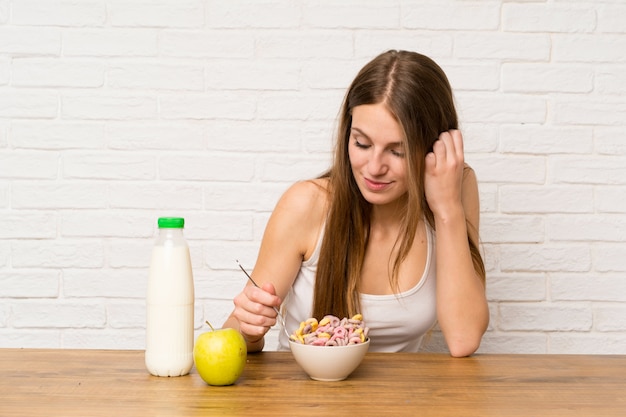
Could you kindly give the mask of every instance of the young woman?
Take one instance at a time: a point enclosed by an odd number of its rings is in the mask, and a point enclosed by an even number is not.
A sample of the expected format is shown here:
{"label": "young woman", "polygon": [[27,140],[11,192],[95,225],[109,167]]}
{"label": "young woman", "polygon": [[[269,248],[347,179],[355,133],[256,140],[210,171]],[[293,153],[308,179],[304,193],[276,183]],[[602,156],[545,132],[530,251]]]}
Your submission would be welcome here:
{"label": "young woman", "polygon": [[[348,90],[342,107],[333,164],[327,173],[318,178],[293,184],[282,196],[268,222],[252,277],[262,288],[247,285],[234,299],[235,308],[223,327],[237,328],[247,340],[249,352],[261,350],[264,345],[264,336],[276,322],[275,307],[283,306],[288,330],[292,333],[306,318],[333,314],[341,318],[361,313],[369,331],[371,351],[418,351],[425,333],[438,323],[452,356],[467,356],[475,352],[488,325],[489,315],[485,294],[485,271],[478,248],[479,204],[476,178],[472,169],[464,163],[463,143],[449,82],[440,67],[426,56],[406,51],[388,51],[375,58],[360,71]],[[280,348],[288,349],[287,337],[280,333]]]}

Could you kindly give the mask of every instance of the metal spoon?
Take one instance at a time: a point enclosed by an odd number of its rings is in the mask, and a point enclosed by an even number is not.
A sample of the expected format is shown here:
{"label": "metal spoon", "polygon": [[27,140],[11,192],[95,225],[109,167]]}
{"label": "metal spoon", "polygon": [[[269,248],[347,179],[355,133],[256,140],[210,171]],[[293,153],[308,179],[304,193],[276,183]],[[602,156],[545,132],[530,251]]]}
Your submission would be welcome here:
{"label": "metal spoon", "polygon": [[[290,335],[287,330],[284,317],[278,308],[274,307],[273,308],[277,314],[280,321],[280,323],[284,332],[287,337],[288,341],[290,339]],[[255,287],[260,288],[259,286],[237,260],[236,261],[239,267],[244,273],[247,277],[252,283]]]}

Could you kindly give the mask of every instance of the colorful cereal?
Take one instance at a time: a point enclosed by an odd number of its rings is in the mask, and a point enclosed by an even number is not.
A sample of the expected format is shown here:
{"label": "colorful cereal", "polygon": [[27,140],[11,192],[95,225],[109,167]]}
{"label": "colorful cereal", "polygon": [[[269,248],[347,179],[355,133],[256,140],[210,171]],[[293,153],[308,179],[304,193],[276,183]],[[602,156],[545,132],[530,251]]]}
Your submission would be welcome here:
{"label": "colorful cereal", "polygon": [[299,327],[290,337],[294,342],[318,346],[343,346],[353,344],[364,343],[367,339],[369,329],[365,325],[361,314],[357,314],[351,318],[346,318],[340,319],[333,315],[325,315],[319,322],[314,318],[310,318],[305,321],[301,322]]}

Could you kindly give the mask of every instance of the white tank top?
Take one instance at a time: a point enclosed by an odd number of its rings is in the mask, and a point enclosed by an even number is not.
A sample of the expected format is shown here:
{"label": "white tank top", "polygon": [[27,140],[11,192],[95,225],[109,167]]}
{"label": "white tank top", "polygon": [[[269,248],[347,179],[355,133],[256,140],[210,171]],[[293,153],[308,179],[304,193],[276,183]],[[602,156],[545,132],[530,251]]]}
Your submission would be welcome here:
{"label": "white tank top", "polygon": [[[370,351],[391,352],[418,352],[424,336],[436,323],[436,283],[434,235],[432,230],[427,224],[427,258],[424,272],[417,285],[407,291],[398,294],[386,295],[360,294],[361,308],[365,325],[369,327]],[[323,234],[323,230],[311,258],[302,263],[300,270],[283,304],[287,314],[285,316],[287,328],[290,333],[299,327],[299,323],[311,317],[312,312],[314,285]],[[281,331],[279,335],[279,350],[289,350],[287,336]]]}

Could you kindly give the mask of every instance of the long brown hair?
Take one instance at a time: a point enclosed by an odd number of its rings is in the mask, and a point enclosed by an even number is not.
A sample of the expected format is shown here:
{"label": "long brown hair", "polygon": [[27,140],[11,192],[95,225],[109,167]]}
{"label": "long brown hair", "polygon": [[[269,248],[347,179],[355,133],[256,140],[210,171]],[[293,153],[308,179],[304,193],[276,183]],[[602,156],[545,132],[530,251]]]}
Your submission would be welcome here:
{"label": "long brown hair", "polygon": [[[312,317],[322,317],[327,314],[333,314],[339,317],[348,317],[360,311],[359,284],[362,266],[369,237],[371,205],[364,199],[353,177],[348,152],[353,108],[360,105],[384,103],[397,119],[404,133],[404,142],[409,184],[405,210],[400,214],[404,233],[399,236],[396,243],[398,250],[394,260],[390,278],[392,287],[397,289],[399,267],[411,248],[420,221],[423,217],[434,228],[434,216],[426,201],[424,186],[424,159],[441,132],[459,128],[451,87],[442,69],[432,59],[414,52],[390,50],[376,57],[361,69],[347,91],[340,113],[333,164],[328,172],[322,176],[329,179],[329,209],[316,276]],[[484,281],[485,273],[483,262],[476,243],[467,235],[475,269]]]}

